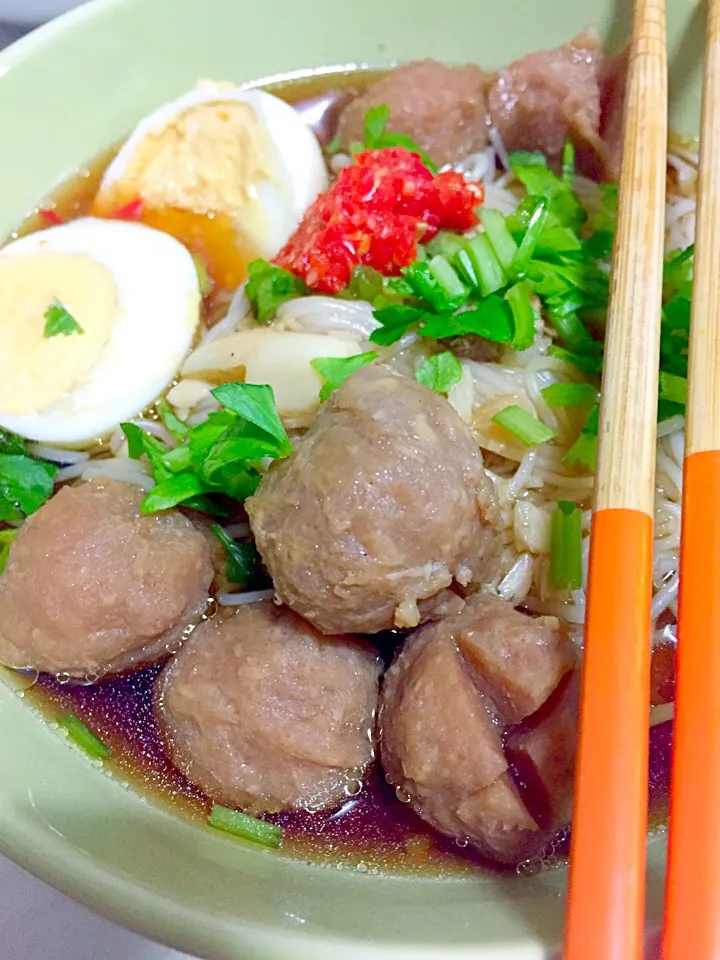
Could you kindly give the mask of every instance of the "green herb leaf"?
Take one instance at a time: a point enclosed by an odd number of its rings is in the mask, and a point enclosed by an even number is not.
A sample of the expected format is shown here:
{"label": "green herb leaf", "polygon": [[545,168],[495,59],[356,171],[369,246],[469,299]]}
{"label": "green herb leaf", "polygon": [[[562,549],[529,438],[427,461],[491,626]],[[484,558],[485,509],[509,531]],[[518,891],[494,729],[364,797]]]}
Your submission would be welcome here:
{"label": "green herb leaf", "polygon": [[558,219],[562,225],[578,229],[586,219],[586,213],[572,190],[572,185],[566,182],[548,169],[546,165],[536,163],[530,164],[517,162],[515,155],[510,154],[510,167],[531,196],[546,198],[550,210]]}
{"label": "green herb leaf", "polygon": [[544,198],[540,198],[536,202],[532,213],[529,219],[527,228],[516,253],[510,268],[511,275],[518,278],[523,277],[533,256],[548,214],[548,201]]}
{"label": "green herb leaf", "polygon": [[105,760],[111,756],[112,751],[74,712],[67,712],[59,721],[59,726],[66,730],[68,737],[84,750],[91,758]]}
{"label": "green herb leaf", "polygon": [[576,590],[582,586],[582,512],[575,503],[560,500],[552,517],[551,534],[551,550],[550,577],[553,584],[558,588]]}
{"label": "green herb leaf", "polygon": [[542,389],[541,392],[545,400],[550,407],[558,407],[577,406],[592,407],[598,401],[598,391],[593,385],[586,383],[554,383]]}
{"label": "green herb leaf", "polygon": [[415,373],[416,380],[440,394],[446,394],[462,377],[462,367],[458,359],[449,350],[424,359]]}
{"label": "green herb leaf", "polygon": [[171,435],[179,442],[184,442],[189,434],[190,428],[181,420],[177,416],[166,399],[162,398],[157,405],[157,410],[162,422]]}
{"label": "green herb leaf", "polygon": [[357,370],[369,364],[378,358],[378,353],[371,351],[345,358],[316,358],[311,361],[311,365],[325,382],[321,388],[319,396],[321,402],[324,402],[335,389]]}
{"label": "green herb leaf", "polygon": [[21,455],[11,454],[0,454],[0,521],[17,520],[33,514],[51,497],[54,489],[53,479],[58,470],[56,466]]}
{"label": "green herb leaf", "polygon": [[290,272],[259,258],[248,265],[248,278],[245,290],[258,322],[267,323],[274,317],[278,309],[284,302],[308,294],[308,289],[303,280]]}
{"label": "green herb leaf", "polygon": [[2,574],[6,566],[12,544],[19,533],[19,529],[13,528],[9,529],[0,530],[0,574]]}
{"label": "green herb leaf", "polygon": [[170,509],[194,497],[208,492],[208,487],[195,473],[183,472],[160,482],[146,494],[141,504],[141,513],[147,514]]}
{"label": "green herb leaf", "polygon": [[533,446],[547,441],[556,436],[555,432],[518,405],[509,405],[492,417],[492,421],[499,425],[519,439],[526,446]]}
{"label": "green herb leaf", "polygon": [[417,324],[424,318],[431,316],[428,312],[408,305],[388,305],[373,311],[373,316],[382,326],[372,332],[369,338],[371,342],[386,346],[396,342],[411,328]]}
{"label": "green herb leaf", "polygon": [[128,442],[128,454],[131,459],[140,459],[144,454],[152,466],[154,477],[159,482],[168,479],[173,471],[169,468],[166,458],[170,451],[163,443],[146,433],[136,423],[126,422],[120,425],[123,432]]}
{"label": "green herb leaf", "polygon": [[513,170],[517,167],[524,167],[537,166],[547,168],[547,160],[544,154],[540,151],[527,151],[521,150],[508,153],[508,163]]}
{"label": "green herb leaf", "polygon": [[421,160],[432,173],[437,173],[437,167],[424,150],[410,137],[401,133],[386,132],[386,129],[390,114],[389,108],[385,103],[370,108],[365,115],[364,126],[364,144],[360,145],[361,149],[382,149],[390,147],[402,147],[420,156]]}
{"label": "green herb leaf", "polygon": [[260,428],[277,441],[280,455],[291,453],[293,448],[276,409],[273,388],[268,385],[237,383],[228,383],[213,389],[212,394],[226,410],[232,411]]}
{"label": "green herb leaf", "polygon": [[215,804],[208,819],[208,825],[216,829],[270,848],[279,848],[282,842],[283,832],[281,827],[244,813],[226,808]]}
{"label": "green herb leaf", "polygon": [[21,455],[25,454],[26,448],[25,440],[19,436],[9,431],[4,430],[0,428],[0,454],[14,454]]}
{"label": "green herb leaf", "polygon": [[227,579],[232,583],[244,588],[263,576],[263,567],[254,542],[235,542],[219,524],[212,524],[212,531],[224,546],[228,556],[226,568]]}
{"label": "green herb leaf", "polygon": [[687,402],[687,389],[688,383],[686,378],[669,373],[661,371],[659,379],[659,391],[660,399],[670,401],[680,405],[685,406]]}
{"label": "green herb leaf", "polygon": [[45,312],[44,316],[45,322],[43,337],[47,339],[60,335],[66,336],[74,334],[84,334],[84,331],[74,318],[65,307],[57,298],[53,298],[52,303]]}

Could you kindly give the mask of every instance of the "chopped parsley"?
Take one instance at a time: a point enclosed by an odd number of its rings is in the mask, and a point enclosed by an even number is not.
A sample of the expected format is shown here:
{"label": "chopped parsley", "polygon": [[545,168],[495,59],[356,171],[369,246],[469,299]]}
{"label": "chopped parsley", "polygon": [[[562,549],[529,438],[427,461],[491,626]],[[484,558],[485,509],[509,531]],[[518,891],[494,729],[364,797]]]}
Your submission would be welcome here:
{"label": "chopped parsley", "polygon": [[53,298],[53,301],[44,314],[45,323],[43,336],[46,340],[60,335],[65,336],[84,333],[83,329],[72,315],[66,308],[57,298]]}

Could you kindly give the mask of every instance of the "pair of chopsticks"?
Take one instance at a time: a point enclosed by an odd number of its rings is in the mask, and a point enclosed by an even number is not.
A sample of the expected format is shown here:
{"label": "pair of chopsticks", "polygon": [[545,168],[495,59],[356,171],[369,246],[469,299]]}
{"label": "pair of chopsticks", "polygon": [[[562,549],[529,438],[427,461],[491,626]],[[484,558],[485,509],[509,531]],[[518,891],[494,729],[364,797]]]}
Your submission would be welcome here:
{"label": "pair of chopsticks", "polygon": [[[604,368],[589,582],[579,746],[564,960],[642,960],[643,944],[649,726],[649,695],[655,454],[665,203],[667,120],[667,74],[664,0],[636,0],[625,111],[624,149]],[[703,103],[684,468],[676,714],[663,960],[715,960],[720,957],[720,0],[709,0]]]}

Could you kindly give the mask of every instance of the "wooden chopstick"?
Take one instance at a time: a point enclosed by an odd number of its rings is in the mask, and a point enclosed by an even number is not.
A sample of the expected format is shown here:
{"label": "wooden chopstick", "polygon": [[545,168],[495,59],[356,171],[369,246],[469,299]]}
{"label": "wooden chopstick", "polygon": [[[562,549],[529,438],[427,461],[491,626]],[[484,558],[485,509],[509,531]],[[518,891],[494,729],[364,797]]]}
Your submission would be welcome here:
{"label": "wooden chopstick", "polygon": [[678,633],[678,660],[666,912],[663,951],[664,960],[710,960],[720,957],[720,0],[709,0],[701,128],[693,296],[692,300],[683,496]]}
{"label": "wooden chopstick", "polygon": [[653,522],[659,347],[665,208],[667,117],[667,74],[664,0],[636,0],[626,96],[623,156],[604,364],[594,511],[592,527],[578,760],[576,779],[564,960],[640,960],[642,955],[645,872]]}

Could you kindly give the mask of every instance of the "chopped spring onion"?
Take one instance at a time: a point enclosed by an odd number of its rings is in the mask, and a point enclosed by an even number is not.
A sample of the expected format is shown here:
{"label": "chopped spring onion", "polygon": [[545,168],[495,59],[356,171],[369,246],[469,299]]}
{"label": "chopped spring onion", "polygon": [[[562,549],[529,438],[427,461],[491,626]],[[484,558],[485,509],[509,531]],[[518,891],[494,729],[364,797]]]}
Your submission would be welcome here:
{"label": "chopped spring onion", "polygon": [[549,201],[543,197],[537,200],[526,230],[513,260],[510,271],[512,275],[519,278],[523,277],[532,258],[541,235],[548,215]]}
{"label": "chopped spring onion", "polygon": [[554,383],[540,390],[549,407],[558,407],[575,406],[592,407],[598,400],[598,391],[592,384],[584,383]]}
{"label": "chopped spring onion", "polygon": [[568,186],[572,186],[574,180],[575,170],[575,149],[573,144],[569,139],[564,143],[562,158],[562,179]]}
{"label": "chopped spring onion", "polygon": [[197,255],[193,253],[193,259],[197,273],[199,289],[201,297],[207,297],[213,290],[214,284],[208,272],[205,261]]}
{"label": "chopped spring onion", "polygon": [[316,358],[310,361],[311,365],[325,382],[321,388],[319,396],[320,401],[324,402],[334,390],[344,382],[350,375],[378,358],[377,352],[371,351],[345,358]]}
{"label": "chopped spring onion", "polygon": [[454,258],[460,250],[464,248],[467,242],[466,238],[461,235],[448,230],[442,230],[426,244],[424,246],[430,257],[433,257],[439,254],[450,260]]}
{"label": "chopped spring onion", "polygon": [[428,261],[417,261],[404,270],[404,276],[415,294],[427,302],[439,315],[452,315],[466,300],[468,293],[467,289],[445,258],[439,255]]}
{"label": "chopped spring onion", "polygon": [[470,269],[477,278],[473,285],[480,290],[483,297],[487,297],[496,292],[506,285],[507,278],[486,234],[479,234],[472,238],[457,258],[458,263],[470,279]]}
{"label": "chopped spring onion", "polygon": [[661,399],[684,405],[687,403],[687,378],[661,371],[659,387]]}
{"label": "chopped spring onion", "polygon": [[505,294],[505,298],[509,304],[512,312],[514,324],[514,332],[511,344],[512,348],[517,351],[523,351],[532,346],[535,336],[535,314],[530,299],[528,286],[521,282],[510,287]]}
{"label": "chopped spring onion", "polygon": [[562,310],[554,311],[550,309],[550,318],[553,325],[567,348],[574,353],[584,355],[599,355],[602,351],[602,345],[594,340],[584,323],[575,312]]}
{"label": "chopped spring onion", "polygon": [[548,355],[572,364],[585,373],[598,374],[602,371],[602,358],[598,356],[584,356],[576,354],[568,350],[553,345],[548,350]]}
{"label": "chopped spring onion", "polygon": [[67,336],[74,334],[84,334],[84,330],[61,302],[57,298],[53,298],[52,302],[44,314],[45,323],[43,336],[47,339],[60,335]]}
{"label": "chopped spring onion", "polygon": [[0,575],[4,571],[9,555],[12,543],[19,533],[19,529],[13,528],[0,530]]}
{"label": "chopped spring onion", "polygon": [[582,586],[582,512],[575,503],[559,500],[552,518],[551,536],[550,579],[557,588],[576,590]]}
{"label": "chopped spring onion", "polygon": [[415,375],[416,380],[440,394],[446,394],[462,377],[462,367],[458,359],[449,351],[444,351],[423,360]]}
{"label": "chopped spring onion", "polygon": [[267,822],[239,811],[229,809],[215,804],[208,819],[208,825],[216,829],[270,848],[277,848],[281,846],[283,833],[282,827]]}
{"label": "chopped spring onion", "polygon": [[423,336],[435,339],[440,339],[450,336],[462,336],[468,334],[476,334],[494,342],[511,343],[514,329],[512,312],[508,302],[498,295],[494,294],[478,302],[476,307],[459,313],[451,317],[438,317],[428,316],[424,319],[420,332]]}
{"label": "chopped spring onion", "polygon": [[482,207],[479,212],[480,219],[495,254],[501,266],[505,271],[509,270],[517,251],[517,246],[506,224],[505,218],[498,210]]}
{"label": "chopped spring onion", "polygon": [[574,469],[583,469],[589,472],[593,472],[596,466],[597,450],[597,437],[599,426],[599,405],[596,403],[589,413],[580,434],[563,458],[563,462]]}
{"label": "chopped spring onion", "polygon": [[556,436],[555,432],[518,405],[508,405],[491,418],[494,422],[519,439],[525,446],[533,446],[547,441]]}
{"label": "chopped spring onion", "polygon": [[112,751],[76,714],[70,711],[60,719],[59,724],[67,733],[69,738],[85,751],[92,758],[104,760],[111,755]]}

